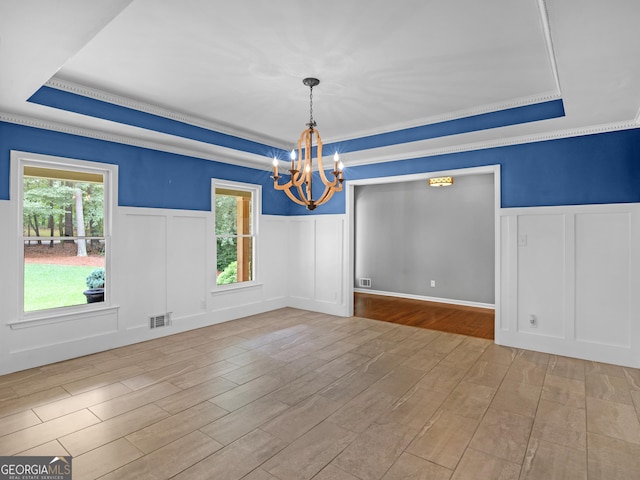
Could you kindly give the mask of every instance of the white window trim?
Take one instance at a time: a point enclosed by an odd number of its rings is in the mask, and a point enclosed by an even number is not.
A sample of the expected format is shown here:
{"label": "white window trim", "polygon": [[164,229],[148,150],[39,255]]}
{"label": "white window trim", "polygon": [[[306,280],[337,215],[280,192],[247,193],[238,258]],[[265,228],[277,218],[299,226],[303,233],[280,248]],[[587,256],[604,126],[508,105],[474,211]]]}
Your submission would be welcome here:
{"label": "white window trim", "polygon": [[[44,320],[66,321],[80,314],[111,309],[115,307],[111,302],[112,280],[111,258],[113,227],[113,216],[116,204],[118,189],[118,166],[110,164],[18,151],[11,151],[11,171],[10,198],[14,200],[14,219],[12,223],[16,226],[18,265],[17,278],[18,282],[17,311],[17,320],[8,322],[13,328],[22,323],[31,323],[40,324]],[[105,300],[99,304],[85,304],[40,310],[24,313],[24,247],[22,242],[23,234],[23,185],[22,178],[25,165],[76,171],[87,171],[103,175],[104,195],[104,237],[106,241],[105,269],[108,273],[106,277],[105,292]]]}
{"label": "white window trim", "polygon": [[[263,285],[259,280],[259,257],[258,253],[259,249],[259,223],[262,213],[262,186],[258,184],[252,184],[241,182],[217,179],[212,179],[211,188],[211,207],[213,223],[213,263],[214,267],[213,271],[212,294],[218,294],[238,290],[257,287]],[[253,252],[253,280],[237,283],[222,285],[217,285],[216,281],[217,249],[215,226],[215,200],[217,188],[225,188],[238,190],[251,191],[253,200],[252,209],[252,231],[255,238]]]}

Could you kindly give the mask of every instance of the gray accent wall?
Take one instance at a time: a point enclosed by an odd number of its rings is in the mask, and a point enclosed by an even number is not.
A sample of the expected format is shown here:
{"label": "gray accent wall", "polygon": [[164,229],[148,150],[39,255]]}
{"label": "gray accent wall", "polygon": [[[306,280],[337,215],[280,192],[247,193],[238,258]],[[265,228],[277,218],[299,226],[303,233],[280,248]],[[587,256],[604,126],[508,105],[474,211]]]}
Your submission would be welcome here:
{"label": "gray accent wall", "polygon": [[[495,269],[494,256],[494,174],[456,176],[451,187],[429,187],[427,180],[355,186],[355,269],[354,288],[360,288],[359,278],[371,278],[371,290],[461,301],[494,304],[495,298],[494,285]],[[435,287],[431,287],[431,280],[435,281]]]}

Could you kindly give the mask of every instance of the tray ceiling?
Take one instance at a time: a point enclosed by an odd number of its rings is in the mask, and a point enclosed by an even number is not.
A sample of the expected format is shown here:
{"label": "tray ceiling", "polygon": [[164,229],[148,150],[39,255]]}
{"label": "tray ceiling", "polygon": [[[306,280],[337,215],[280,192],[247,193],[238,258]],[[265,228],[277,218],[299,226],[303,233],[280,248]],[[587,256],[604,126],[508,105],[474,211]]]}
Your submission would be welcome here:
{"label": "tray ceiling", "polygon": [[[256,1],[164,0],[109,0],[88,3],[75,0],[53,10],[48,1],[30,1],[31,8],[4,4],[0,9],[0,51],[14,68],[0,83],[0,112],[80,128],[89,129],[202,154],[237,161],[238,151],[221,143],[141,126],[51,102],[27,101],[42,85],[158,115],[280,149],[290,149],[308,119],[309,90],[301,84],[304,77],[315,76],[322,81],[314,90],[314,116],[325,143],[346,141],[557,100],[563,102],[566,115],[479,127],[459,134],[438,135],[406,141],[398,134],[390,145],[359,148],[351,157],[358,162],[397,158],[558,132],[579,131],[589,128],[632,128],[637,125],[640,86],[639,45],[635,31],[640,12],[639,2],[619,0],[604,3],[593,0],[508,0],[432,2],[399,0],[301,2],[293,0]],[[248,161],[269,163],[258,154],[242,152]]]}

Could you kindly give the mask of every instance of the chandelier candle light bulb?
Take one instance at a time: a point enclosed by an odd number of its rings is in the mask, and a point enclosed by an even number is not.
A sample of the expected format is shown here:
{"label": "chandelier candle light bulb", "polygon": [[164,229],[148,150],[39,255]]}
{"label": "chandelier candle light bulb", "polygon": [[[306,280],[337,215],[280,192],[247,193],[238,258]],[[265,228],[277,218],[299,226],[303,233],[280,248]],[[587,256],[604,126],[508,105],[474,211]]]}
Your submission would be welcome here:
{"label": "chandelier candle light bulb", "polygon": [[[312,210],[328,201],[337,192],[342,191],[344,178],[343,173],[344,166],[340,159],[337,151],[334,155],[333,178],[330,182],[325,173],[322,161],[322,141],[319,133],[315,128],[317,124],[313,118],[313,88],[321,82],[316,78],[304,78],[303,83],[310,88],[310,119],[306,129],[301,134],[297,144],[298,154],[293,148],[290,155],[291,160],[290,179],[286,184],[278,184],[279,177],[278,172],[277,159],[274,157],[273,166],[274,189],[283,191],[295,203],[305,206],[308,210]],[[322,194],[317,199],[313,199],[312,188],[313,162],[313,138],[314,134],[316,139],[316,147],[319,176],[325,188]],[[301,187],[304,182],[305,188]]]}

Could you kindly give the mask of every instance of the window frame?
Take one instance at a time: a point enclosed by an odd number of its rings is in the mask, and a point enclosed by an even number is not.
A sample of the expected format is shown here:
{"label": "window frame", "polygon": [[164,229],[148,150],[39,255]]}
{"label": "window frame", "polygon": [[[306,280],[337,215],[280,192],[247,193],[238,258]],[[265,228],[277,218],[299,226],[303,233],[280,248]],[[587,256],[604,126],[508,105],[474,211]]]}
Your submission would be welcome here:
{"label": "window frame", "polygon": [[[18,270],[17,321],[11,324],[18,324],[53,318],[64,318],[88,312],[103,310],[113,308],[111,295],[112,287],[112,258],[113,213],[117,196],[117,189],[118,167],[110,164],[23,152],[11,151],[11,171],[12,197],[17,205],[14,210],[16,215],[15,224],[17,230]],[[102,175],[104,196],[103,201],[104,212],[103,229],[103,237],[105,241],[105,296],[103,302],[58,307],[24,312],[24,243],[25,239],[23,219],[24,193],[24,171],[26,166],[79,172]],[[59,237],[50,237],[54,239]]]}
{"label": "window frame", "polygon": [[[212,220],[213,242],[213,282],[212,292],[216,293],[246,288],[254,287],[260,285],[259,278],[259,222],[262,212],[261,204],[262,196],[262,186],[258,184],[254,184],[220,179],[212,179],[211,186],[211,204]],[[216,231],[216,189],[226,189],[242,191],[251,193],[251,226],[250,231],[252,232],[250,236],[253,240],[252,251],[252,280],[221,285],[217,285],[217,241],[218,235]]]}

